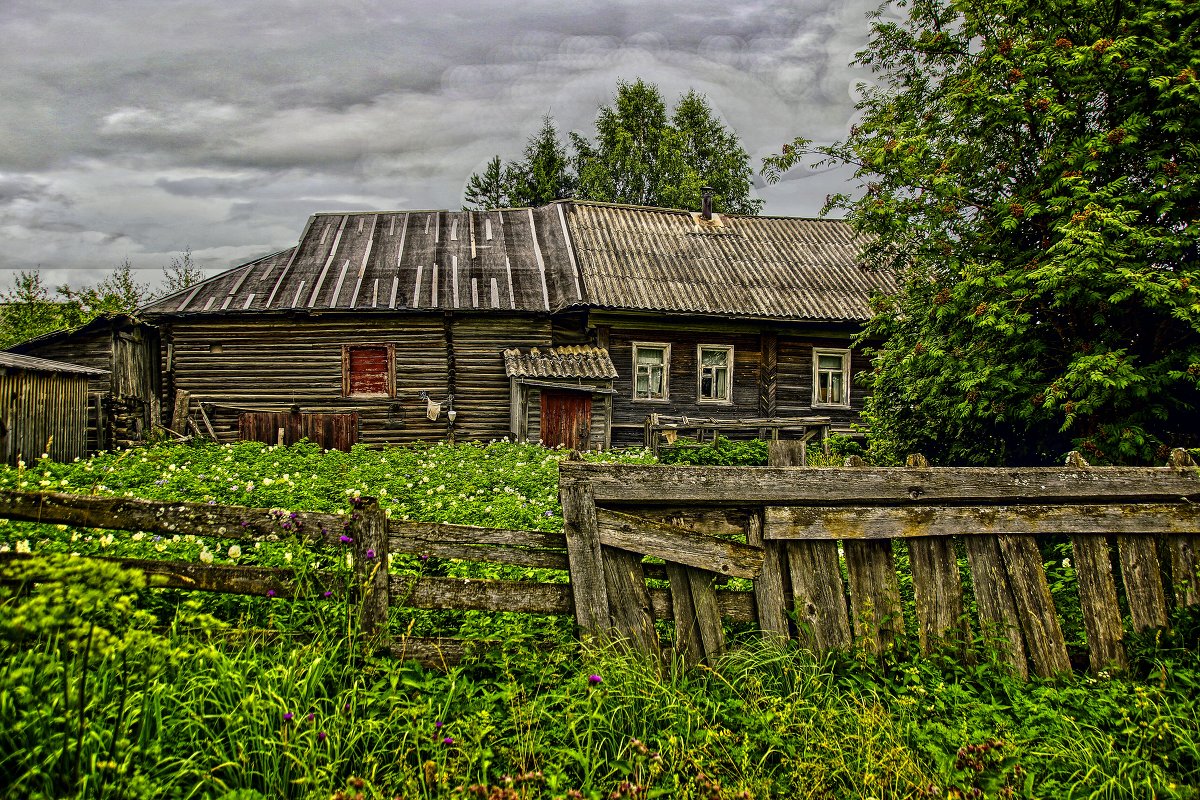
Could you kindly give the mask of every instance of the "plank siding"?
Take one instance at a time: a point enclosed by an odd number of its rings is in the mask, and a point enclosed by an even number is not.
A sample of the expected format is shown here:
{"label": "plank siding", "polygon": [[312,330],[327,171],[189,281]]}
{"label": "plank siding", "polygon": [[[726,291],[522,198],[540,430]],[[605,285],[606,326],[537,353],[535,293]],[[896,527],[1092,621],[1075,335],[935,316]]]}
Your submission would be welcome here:
{"label": "plank siding", "polygon": [[15,465],[19,458],[32,465],[44,452],[57,461],[67,461],[86,455],[88,420],[88,380],[86,375],[0,368],[0,455],[5,463]]}

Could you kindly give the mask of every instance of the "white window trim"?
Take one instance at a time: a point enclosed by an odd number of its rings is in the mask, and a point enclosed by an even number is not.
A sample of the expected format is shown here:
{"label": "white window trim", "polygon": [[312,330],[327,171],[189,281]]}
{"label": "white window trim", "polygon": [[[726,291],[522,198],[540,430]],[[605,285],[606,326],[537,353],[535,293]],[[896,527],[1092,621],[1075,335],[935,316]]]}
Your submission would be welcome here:
{"label": "white window trim", "polygon": [[[713,405],[734,405],[732,394],[733,390],[734,364],[734,346],[717,344],[698,344],[696,352],[697,373],[696,398],[698,404]],[[727,354],[727,363],[726,367],[727,373],[726,387],[727,397],[723,398],[704,398],[701,391],[703,374],[702,352],[706,350],[724,350]]]}
{"label": "white window trim", "polygon": [[[631,396],[632,402],[647,403],[670,403],[670,380],[671,344],[659,342],[633,342],[632,348]],[[663,349],[663,398],[638,397],[637,392],[638,362],[638,352],[639,348]]]}
{"label": "white window trim", "polygon": [[[839,348],[814,348],[812,352],[812,408],[851,408],[851,350]],[[823,403],[818,401],[819,379],[819,360],[823,356],[839,356],[842,361],[842,368],[845,402],[841,403]]]}

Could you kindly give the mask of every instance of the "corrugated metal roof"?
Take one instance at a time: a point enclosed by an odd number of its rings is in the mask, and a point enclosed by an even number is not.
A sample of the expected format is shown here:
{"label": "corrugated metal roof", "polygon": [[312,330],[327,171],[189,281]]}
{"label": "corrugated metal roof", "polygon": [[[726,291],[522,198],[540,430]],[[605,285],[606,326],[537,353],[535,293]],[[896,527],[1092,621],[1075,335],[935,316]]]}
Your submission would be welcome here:
{"label": "corrugated metal roof", "polygon": [[322,213],[312,216],[297,246],[243,265],[147,305],[142,310],[146,314],[275,311],[293,309],[375,311],[409,310],[556,311],[581,302],[583,292],[567,248],[564,216],[560,208],[549,206],[537,209],[507,209],[491,211],[438,211]]}
{"label": "corrugated metal roof", "polygon": [[574,306],[628,310],[808,320],[859,321],[871,318],[868,300],[873,291],[895,292],[894,278],[859,265],[859,239],[844,221],[772,217],[719,216],[714,223],[702,223],[695,212],[563,200],[538,209],[324,213],[312,216],[297,246],[233,268],[195,286],[150,303],[140,311],[146,314],[195,314],[294,310],[395,311],[399,310],[558,311]]}
{"label": "corrugated metal roof", "polygon": [[896,288],[893,276],[864,268],[859,261],[860,240],[845,221],[771,217],[721,216],[712,223],[702,223],[694,212],[592,203],[564,203],[575,256],[590,306],[603,308],[775,318],[864,321],[872,316],[868,303],[872,291],[893,292]]}
{"label": "corrugated metal roof", "polygon": [[533,348],[527,352],[514,348],[502,351],[507,377],[566,378],[590,378],[611,379],[619,377],[607,349],[589,346],[566,346],[546,349]]}
{"label": "corrugated metal roof", "polygon": [[8,352],[0,351],[0,367],[36,371],[91,375],[101,375],[108,374],[108,371],[90,367],[45,359]]}

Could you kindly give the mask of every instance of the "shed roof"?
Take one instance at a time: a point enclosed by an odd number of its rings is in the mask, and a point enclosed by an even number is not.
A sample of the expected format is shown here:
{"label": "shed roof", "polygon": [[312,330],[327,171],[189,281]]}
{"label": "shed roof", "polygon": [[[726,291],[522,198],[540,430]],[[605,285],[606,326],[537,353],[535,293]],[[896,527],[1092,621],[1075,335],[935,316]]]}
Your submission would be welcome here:
{"label": "shed roof", "polygon": [[502,351],[507,377],[532,378],[592,378],[611,379],[619,377],[607,349],[589,346],[566,346],[546,349],[533,348],[526,352],[516,348]]}
{"label": "shed roof", "polygon": [[895,291],[893,276],[863,268],[858,255],[861,242],[845,221],[771,217],[721,216],[707,224],[694,212],[568,200],[541,207],[485,211],[420,211],[324,213],[312,215],[297,246],[233,268],[195,286],[154,301],[141,309],[146,315],[236,313],[289,310],[380,312],[446,310],[554,312],[575,306],[620,310],[806,320],[861,321],[871,317],[868,301],[872,291]]}
{"label": "shed roof", "polygon": [[7,368],[34,371],[89,375],[99,375],[108,374],[108,371],[90,367],[45,359],[8,352],[0,351],[0,368]]}

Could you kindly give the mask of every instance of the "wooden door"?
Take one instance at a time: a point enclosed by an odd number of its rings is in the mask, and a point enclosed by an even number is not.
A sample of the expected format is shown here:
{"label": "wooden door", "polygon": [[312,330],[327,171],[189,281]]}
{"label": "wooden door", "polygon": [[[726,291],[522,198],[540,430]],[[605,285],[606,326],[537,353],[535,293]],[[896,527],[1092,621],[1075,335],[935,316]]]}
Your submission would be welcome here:
{"label": "wooden door", "polygon": [[559,391],[542,389],[541,394],[541,415],[540,419],[541,439],[544,446],[549,447],[561,446],[567,449],[582,450],[587,448],[590,436],[592,401],[591,395],[585,392]]}

